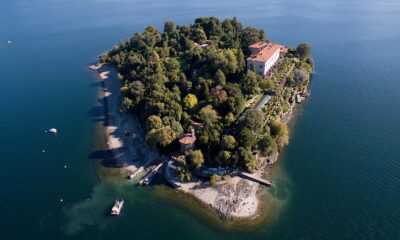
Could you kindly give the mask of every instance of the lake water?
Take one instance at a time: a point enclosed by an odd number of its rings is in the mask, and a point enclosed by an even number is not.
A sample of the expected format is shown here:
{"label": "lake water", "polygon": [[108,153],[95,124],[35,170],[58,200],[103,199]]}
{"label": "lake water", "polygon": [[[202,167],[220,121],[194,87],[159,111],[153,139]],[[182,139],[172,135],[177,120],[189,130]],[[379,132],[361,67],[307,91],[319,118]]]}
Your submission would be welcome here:
{"label": "lake water", "polygon": [[[0,239],[9,239],[192,239],[400,239],[400,2],[396,0],[330,0],[215,1],[161,0],[146,1],[124,0],[2,0],[0,6]],[[254,231],[236,231],[218,226],[198,212],[170,199],[176,196],[166,189],[139,188],[114,179],[104,178],[104,169],[98,170],[96,152],[102,139],[94,138],[98,124],[95,117],[102,112],[96,101],[96,76],[85,68],[96,60],[96,56],[112,47],[120,39],[125,39],[151,23],[162,29],[164,20],[171,19],[180,24],[191,23],[195,17],[212,15],[222,18],[236,16],[245,24],[265,29],[270,39],[291,45],[307,41],[312,45],[316,68],[311,87],[312,97],[302,108],[297,121],[291,130],[291,139],[277,167],[276,187],[268,192],[280,203],[267,209],[273,216]],[[114,218],[107,217],[106,213],[115,196],[123,196],[127,201],[122,217]],[[54,126],[60,131],[57,136],[49,136],[43,131]],[[14,41],[11,45],[4,44],[8,40]]]}

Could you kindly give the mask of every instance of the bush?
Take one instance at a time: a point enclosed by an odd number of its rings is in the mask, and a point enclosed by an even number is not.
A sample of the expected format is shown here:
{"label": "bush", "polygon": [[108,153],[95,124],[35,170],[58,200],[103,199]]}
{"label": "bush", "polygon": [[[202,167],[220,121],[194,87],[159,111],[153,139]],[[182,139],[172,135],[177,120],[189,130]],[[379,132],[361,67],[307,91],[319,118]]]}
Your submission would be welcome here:
{"label": "bush", "polygon": [[222,179],[221,178],[219,175],[214,174],[214,176],[213,174],[210,178],[210,182],[212,186],[213,186]]}

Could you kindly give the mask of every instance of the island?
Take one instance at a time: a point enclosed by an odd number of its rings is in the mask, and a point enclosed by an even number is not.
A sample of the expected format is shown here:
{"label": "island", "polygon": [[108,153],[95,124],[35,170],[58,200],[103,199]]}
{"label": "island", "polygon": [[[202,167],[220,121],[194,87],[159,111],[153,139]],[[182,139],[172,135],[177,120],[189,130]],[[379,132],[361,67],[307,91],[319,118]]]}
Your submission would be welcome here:
{"label": "island", "polygon": [[[166,21],[163,32],[150,25],[141,33],[137,32],[129,40],[121,41],[111,50],[102,55],[99,62],[89,68],[99,71],[103,88],[102,95],[106,101],[108,145],[115,155],[116,163],[129,171],[130,178],[139,180],[144,186],[150,183],[154,174],[162,171],[167,182],[173,187],[193,196],[218,213],[225,219],[250,219],[263,214],[259,212],[260,200],[257,194],[260,188],[274,186],[264,170],[277,161],[279,153],[289,142],[288,126],[293,118],[296,104],[300,103],[309,96],[309,85],[315,62],[310,56],[311,46],[305,42],[293,48],[267,39],[263,30],[253,27],[245,27],[235,18],[220,20],[215,17],[199,17],[190,25],[177,25],[171,21]],[[116,77],[109,78],[114,72]]]}

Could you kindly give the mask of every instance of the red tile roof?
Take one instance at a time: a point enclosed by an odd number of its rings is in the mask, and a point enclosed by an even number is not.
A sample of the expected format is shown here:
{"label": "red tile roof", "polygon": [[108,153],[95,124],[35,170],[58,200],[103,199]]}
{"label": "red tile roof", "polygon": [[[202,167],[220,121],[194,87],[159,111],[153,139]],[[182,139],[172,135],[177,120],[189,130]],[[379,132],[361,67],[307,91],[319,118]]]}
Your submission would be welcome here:
{"label": "red tile roof", "polygon": [[267,46],[269,44],[265,42],[258,42],[256,43],[255,43],[249,46],[249,48],[257,50],[261,50]]}
{"label": "red tile roof", "polygon": [[[268,61],[272,56],[274,54],[281,49],[281,45],[280,45],[273,43],[265,43],[259,42],[261,43],[257,43],[259,47],[260,46],[264,46],[258,53],[250,55],[247,59],[248,60],[264,62]],[[256,45],[254,44],[249,47],[252,48],[254,47],[251,46]],[[255,49],[259,49],[257,48],[255,48]]]}
{"label": "red tile roof", "polygon": [[194,143],[196,141],[196,137],[194,136],[191,135],[193,134],[183,134],[185,135],[181,135],[179,138],[179,142],[182,144],[186,144],[185,145]]}
{"label": "red tile roof", "polygon": [[192,126],[196,126],[200,128],[203,128],[204,126],[204,124],[203,123],[197,122],[193,120],[189,119],[189,121]]}

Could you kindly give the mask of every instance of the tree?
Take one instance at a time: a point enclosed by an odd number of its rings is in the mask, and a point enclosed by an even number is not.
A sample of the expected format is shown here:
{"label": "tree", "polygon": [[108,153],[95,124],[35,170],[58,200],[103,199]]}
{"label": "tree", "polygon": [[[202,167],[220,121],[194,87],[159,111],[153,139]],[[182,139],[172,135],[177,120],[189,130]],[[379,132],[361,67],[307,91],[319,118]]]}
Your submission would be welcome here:
{"label": "tree", "polygon": [[216,36],[220,35],[222,31],[221,24],[218,18],[214,17],[200,17],[196,19],[195,20],[195,24],[201,26],[204,30],[207,35],[207,36],[216,35]]}
{"label": "tree", "polygon": [[166,58],[168,59],[164,59],[163,64],[165,68],[166,72],[165,73],[169,80],[175,82],[179,82],[180,66],[179,61],[174,58]]}
{"label": "tree", "polygon": [[228,96],[226,91],[225,90],[221,90],[216,97],[217,103],[217,104],[221,104],[227,101],[228,100]]}
{"label": "tree", "polygon": [[238,67],[237,71],[240,72],[244,71],[244,70],[246,67],[246,62],[245,58],[246,59],[243,53],[242,49],[238,48],[240,49],[235,49],[236,51],[236,56],[238,63]]}
{"label": "tree", "polygon": [[214,80],[216,84],[224,86],[226,83],[226,78],[223,72],[222,72],[219,68],[215,74],[214,79]]}
{"label": "tree", "polygon": [[204,163],[204,158],[202,152],[199,150],[193,150],[195,151],[191,151],[187,152],[187,158],[189,161],[191,166],[193,166],[197,168],[200,168]]}
{"label": "tree", "polygon": [[146,142],[155,147],[159,146],[164,147],[165,147],[171,143],[172,141],[176,139],[176,134],[170,126],[166,126],[158,129],[153,129],[146,133]]}
{"label": "tree", "polygon": [[248,128],[244,128],[240,131],[238,140],[240,144],[240,145],[246,148],[251,148],[256,142],[256,137],[254,133],[249,129]]}
{"label": "tree", "polygon": [[133,106],[133,101],[130,99],[126,97],[124,97],[124,98],[121,105],[120,110],[122,112],[127,112],[131,110]]}
{"label": "tree", "polygon": [[206,105],[208,106],[204,107],[199,111],[200,119],[202,119],[204,123],[208,124],[212,124],[211,125],[219,120],[219,118],[220,118],[218,114],[213,108],[211,105]]}
{"label": "tree", "polygon": [[275,141],[269,134],[266,134],[260,138],[258,142],[258,146],[260,150],[263,155],[270,155],[276,151],[277,149],[277,147]]}
{"label": "tree", "polygon": [[236,141],[234,137],[231,135],[223,135],[222,138],[221,143],[221,147],[224,149],[230,149],[230,150],[234,149],[236,145]]}
{"label": "tree", "polygon": [[217,184],[217,182],[221,180],[221,177],[215,174],[211,176],[210,179],[210,184],[213,186]]}
{"label": "tree", "polygon": [[160,57],[156,51],[152,51],[148,54],[147,61],[150,62],[158,62],[160,59]]}
{"label": "tree", "polygon": [[226,114],[225,119],[225,123],[228,125],[234,122],[235,121],[235,117],[232,112],[228,112],[230,113]]}
{"label": "tree", "polygon": [[302,85],[305,80],[307,79],[307,75],[305,71],[302,69],[298,69],[297,67],[294,71],[293,78],[294,84],[298,86]]}
{"label": "tree", "polygon": [[200,44],[203,44],[207,39],[207,37],[203,29],[201,28],[196,28],[192,29],[192,37],[194,41]]}
{"label": "tree", "polygon": [[200,135],[199,140],[200,144],[207,148],[211,146],[211,145],[215,145],[219,143],[220,141],[220,133],[221,129],[220,125],[206,122],[206,124]]}
{"label": "tree", "polygon": [[246,74],[247,75],[244,75],[240,83],[242,91],[246,94],[251,95],[257,93],[258,91],[259,79],[260,81],[259,77],[254,71],[248,70]]}
{"label": "tree", "polygon": [[160,41],[161,40],[161,36],[158,30],[153,26],[147,26],[142,36],[142,38],[145,43],[147,47],[152,48],[156,45],[156,43]]}
{"label": "tree", "polygon": [[261,110],[257,109],[248,109],[238,120],[238,124],[240,127],[241,128],[248,128],[253,131],[255,132],[261,130],[264,124],[264,115]]}
{"label": "tree", "polygon": [[196,106],[198,101],[196,96],[193,94],[190,94],[186,95],[186,96],[183,101],[184,102],[184,106],[189,109],[194,107],[195,106]]}
{"label": "tree", "polygon": [[250,171],[256,168],[258,164],[258,161],[256,157],[254,156],[250,150],[242,147],[239,147],[237,153],[242,165],[246,170]]}
{"label": "tree", "polygon": [[120,88],[121,95],[127,97],[129,94],[129,87],[125,85]]}
{"label": "tree", "polygon": [[300,59],[304,59],[310,56],[311,50],[311,46],[307,43],[301,43],[303,44],[299,44],[296,49],[296,53],[297,55]]}
{"label": "tree", "polygon": [[289,143],[289,138],[288,129],[286,124],[280,121],[275,121],[271,123],[270,128],[271,134],[274,138],[279,149],[283,149],[281,148]]}
{"label": "tree", "polygon": [[176,30],[176,27],[174,22],[172,21],[166,21],[164,25],[164,32],[170,34]]}
{"label": "tree", "polygon": [[133,101],[135,105],[136,104],[140,103],[144,96],[145,91],[145,87],[141,81],[133,81],[129,86],[130,89],[130,93],[133,97]]}
{"label": "tree", "polygon": [[237,116],[242,113],[243,110],[245,105],[245,100],[241,90],[238,85],[239,84],[232,84],[228,83],[225,87],[227,91],[229,96],[228,99],[225,104],[225,108],[226,108],[225,112],[231,112],[236,116]]}
{"label": "tree", "polygon": [[231,49],[223,49],[207,48],[207,52],[208,58],[211,63],[211,66],[216,72],[219,68],[225,74],[229,74],[237,72],[238,66],[238,62],[236,57],[234,53]]}
{"label": "tree", "polygon": [[163,125],[162,121],[160,117],[155,115],[152,115],[148,117],[146,123],[146,127],[147,131],[149,131],[153,129],[158,129],[162,127],[163,127]]}
{"label": "tree", "polygon": [[253,27],[247,27],[241,32],[240,36],[242,48],[243,49],[245,50],[244,54],[248,55],[249,54],[249,50],[248,46],[254,43],[265,40],[265,33],[263,30],[257,29]]}
{"label": "tree", "polygon": [[230,165],[231,161],[230,162],[231,158],[232,155],[230,151],[220,151],[217,158],[218,158],[219,163],[223,165]]}
{"label": "tree", "polygon": [[260,88],[264,90],[271,90],[274,86],[273,82],[271,81],[273,80],[262,80],[259,85]]}

